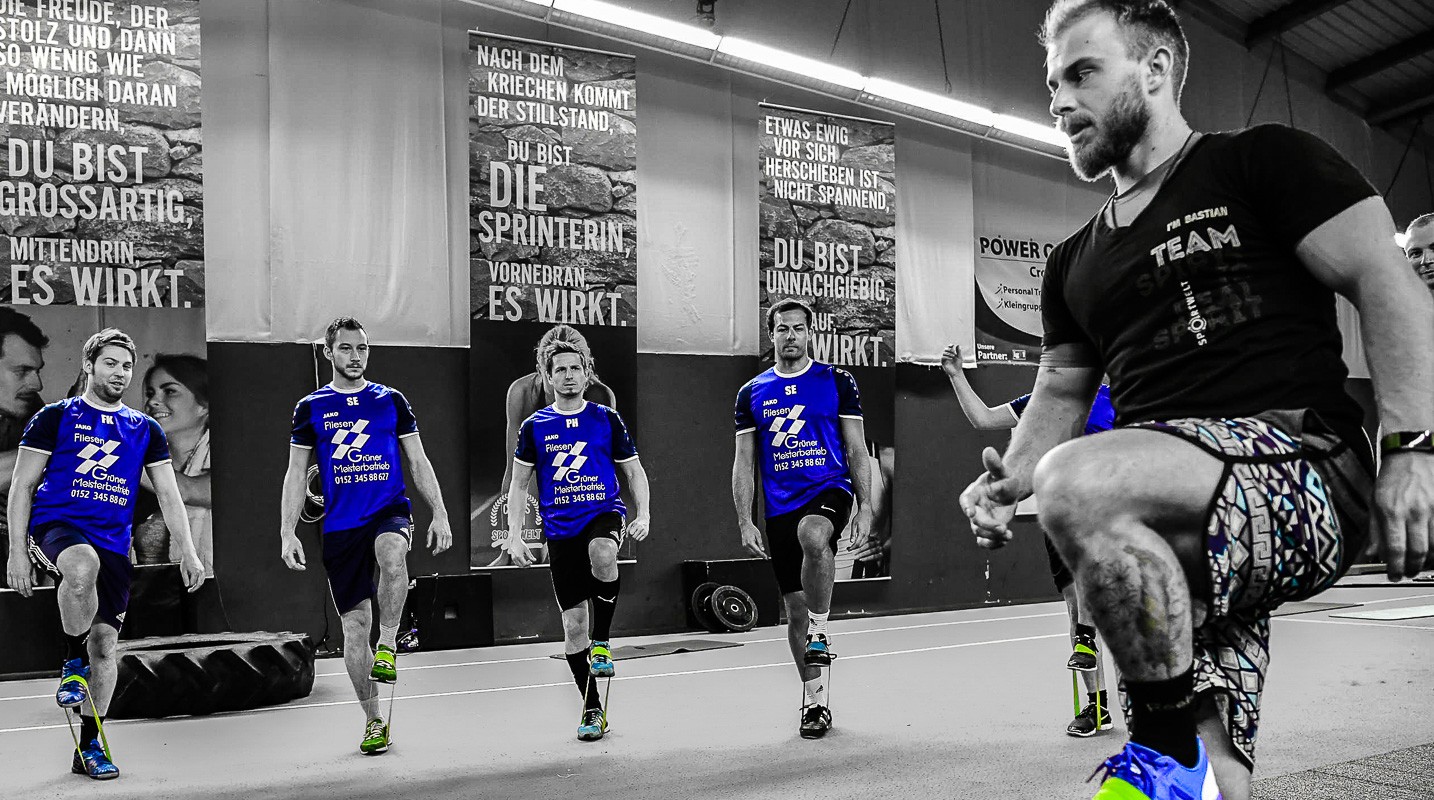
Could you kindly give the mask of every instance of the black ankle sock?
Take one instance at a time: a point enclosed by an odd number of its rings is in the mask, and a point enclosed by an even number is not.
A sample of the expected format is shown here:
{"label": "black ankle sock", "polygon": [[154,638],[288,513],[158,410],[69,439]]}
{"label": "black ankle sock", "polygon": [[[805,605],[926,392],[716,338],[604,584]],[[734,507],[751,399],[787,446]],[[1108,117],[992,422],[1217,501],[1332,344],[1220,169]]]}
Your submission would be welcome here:
{"label": "black ankle sock", "polygon": [[1167,680],[1141,682],[1127,679],[1126,686],[1131,705],[1131,741],[1173,758],[1186,767],[1192,767],[1198,759],[1195,713],[1193,666],[1184,672]]}
{"label": "black ankle sock", "polygon": [[1106,689],[1098,692],[1088,692],[1088,703],[1095,704],[1098,702],[1103,713],[1109,710],[1109,706]]}
{"label": "black ankle sock", "polygon": [[585,709],[601,708],[601,700],[598,689],[596,679],[590,675],[588,662],[589,654],[589,649],[585,649],[576,653],[568,653],[565,657],[573,674],[579,693],[585,697]]}
{"label": "black ankle sock", "polygon": [[64,633],[66,646],[65,661],[70,661],[79,657],[83,666],[90,665],[87,642],[90,631],[86,630],[81,634],[73,636]]}
{"label": "black ankle sock", "polygon": [[99,723],[103,720],[102,716],[98,718],[86,715],[81,715],[81,724],[80,743],[82,747],[87,745],[92,741],[97,739],[99,735]]}
{"label": "black ankle sock", "polygon": [[1076,624],[1075,629],[1076,635],[1086,637],[1093,639],[1096,637],[1096,629],[1092,626],[1081,624]]}
{"label": "black ankle sock", "polygon": [[594,640],[604,642],[610,641],[610,632],[620,588],[620,578],[604,582],[594,578],[593,583],[592,607],[593,611],[593,624],[592,635]]}

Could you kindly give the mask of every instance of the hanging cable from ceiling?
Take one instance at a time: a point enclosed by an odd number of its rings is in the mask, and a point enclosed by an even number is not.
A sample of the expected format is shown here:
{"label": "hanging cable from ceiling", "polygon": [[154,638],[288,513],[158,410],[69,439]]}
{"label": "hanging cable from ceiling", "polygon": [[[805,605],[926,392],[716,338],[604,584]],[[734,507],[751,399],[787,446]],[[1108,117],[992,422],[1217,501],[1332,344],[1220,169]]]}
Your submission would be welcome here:
{"label": "hanging cable from ceiling", "polygon": [[829,60],[834,56],[841,35],[850,10],[854,0],[847,0],[831,49],[828,56]]}
{"label": "hanging cable from ceiling", "polygon": [[[1383,194],[1387,198],[1402,170],[1407,158],[1420,131],[1425,118],[1421,117],[1416,123],[1411,131],[1403,152],[1388,185]],[[1431,191],[1431,199],[1434,199],[1434,191]],[[1426,158],[1426,168],[1427,166],[1427,156]]]}
{"label": "hanging cable from ceiling", "polygon": [[936,24],[940,47],[945,89],[949,94],[953,89],[949,74],[947,55],[944,40],[944,27],[942,21],[940,9],[940,0],[933,0],[935,8]]}
{"label": "hanging cable from ceiling", "polygon": [[1274,44],[1272,44],[1269,56],[1248,115],[1244,127],[1249,127],[1253,120],[1271,67],[1276,53]]}

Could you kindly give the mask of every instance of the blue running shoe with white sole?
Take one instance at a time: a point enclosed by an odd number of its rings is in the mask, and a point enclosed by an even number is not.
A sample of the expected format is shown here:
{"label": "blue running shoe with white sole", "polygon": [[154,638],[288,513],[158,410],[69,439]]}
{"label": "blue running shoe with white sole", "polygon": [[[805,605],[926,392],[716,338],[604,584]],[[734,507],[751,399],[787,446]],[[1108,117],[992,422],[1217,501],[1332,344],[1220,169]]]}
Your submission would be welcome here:
{"label": "blue running shoe with white sole", "polygon": [[578,731],[578,739],[584,741],[595,741],[601,739],[607,731],[608,727],[604,710],[600,708],[585,709]]}
{"label": "blue running shoe with white sole", "polygon": [[594,677],[612,678],[615,674],[615,667],[607,641],[593,641],[591,646],[590,675]]}
{"label": "blue running shoe with white sole", "polygon": [[97,780],[106,780],[115,778],[119,776],[119,771],[97,739],[93,739],[80,750],[75,751],[72,761],[72,770],[74,774],[86,775]]}
{"label": "blue running shoe with white sole", "polygon": [[1094,800],[1222,800],[1203,742],[1196,739],[1200,757],[1194,767],[1186,768],[1174,759],[1135,743],[1127,743],[1121,752],[1108,759],[1092,774],[1091,780],[1104,769],[1105,775]]}
{"label": "blue running shoe with white sole", "polygon": [[75,658],[63,663],[61,680],[56,696],[57,705],[64,708],[77,708],[84,704],[88,696],[88,678],[90,674],[90,666],[82,665],[79,658]]}

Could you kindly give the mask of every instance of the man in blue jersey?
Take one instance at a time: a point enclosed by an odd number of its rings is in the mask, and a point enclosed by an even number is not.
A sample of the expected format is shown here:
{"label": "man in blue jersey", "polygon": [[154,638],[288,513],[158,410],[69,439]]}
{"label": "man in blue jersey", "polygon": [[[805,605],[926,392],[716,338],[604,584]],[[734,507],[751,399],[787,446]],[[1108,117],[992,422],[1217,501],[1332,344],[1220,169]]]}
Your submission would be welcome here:
{"label": "man in blue jersey", "polygon": [[872,529],[870,462],[866,454],[864,425],[856,382],[848,372],[813,360],[807,353],[814,313],[806,303],[791,298],[772,304],[766,319],[773,343],[776,365],[745,384],[738,393],[735,410],[736,441],[732,483],[742,545],[750,553],[765,558],[761,534],[753,522],[754,466],[760,462],[770,558],[788,615],[788,640],[806,692],[798,729],[804,738],[821,738],[833,724],[821,668],[832,663],[827,628],[834,579],[836,543],[851,514],[854,488],[857,504],[851,540],[863,547]]}
{"label": "man in blue jersey", "polygon": [[165,523],[181,547],[180,575],[191,593],[204,582],[204,569],[194,546],[162,429],[153,418],[122,405],[122,397],[132,378],[136,347],[128,335],[110,327],[89,338],[83,349],[84,394],[45,406],[30,421],[22,437],[8,500],[8,517],[15,533],[9,545],[8,577],[10,586],[29,598],[34,586],[25,544],[28,538],[29,559],[59,579],[56,595],[67,649],[56,699],[59,706],[80,710],[81,732],[71,771],[98,779],[114,779],[119,773],[100,731],[118,678],[115,646],[127,608],[132,567],[129,557],[134,509],[143,467],[159,500]]}
{"label": "man in blue jersey", "polygon": [[[1073,577],[1048,536],[1043,538],[1053,579],[1067,606],[1073,650],[1066,667],[1080,673],[1088,695],[1088,703],[1067,726],[1067,733],[1073,736],[1086,737],[1114,727],[1101,674],[1101,662],[1097,641],[1097,632],[1088,617],[1083,618]],[[1006,430],[1015,428],[1031,397],[1028,393],[1000,406],[989,407],[976,393],[962,372],[960,347],[952,343],[942,353],[942,365],[968,421],[978,430]],[[1110,403],[1108,386],[1101,385],[1083,430],[1087,436],[1112,428],[1114,411]]]}
{"label": "man in blue jersey", "polygon": [[[555,402],[529,416],[520,426],[509,488],[509,533],[504,548],[515,565],[526,568],[535,560],[521,537],[524,493],[536,471],[548,545],[551,576],[564,627],[565,655],[585,704],[577,738],[588,742],[602,738],[608,723],[594,679],[616,674],[608,642],[620,586],[617,555],[624,532],[638,542],[648,536],[648,482],[633,442],[616,410],[584,399],[594,372],[590,355],[573,343],[554,340],[539,353],[539,360],[554,391]],[[619,467],[635,502],[636,512],[628,522],[616,473]],[[588,602],[592,607],[590,628]]]}
{"label": "man in blue jersey", "polygon": [[[406,494],[399,450],[408,461],[419,493],[434,513],[426,541],[436,555],[451,546],[452,536],[436,475],[423,448],[415,418],[406,398],[399,391],[364,378],[370,352],[367,335],[359,321],[341,316],[327,327],[324,353],[333,366],[333,382],[300,400],[294,411],[289,463],[282,488],[281,555],[289,569],[305,570],[305,554],[295,530],[303,503],[311,454],[317,451],[324,496],[323,559],[334,601],[343,625],[345,665],[368,722],[360,750],[367,754],[384,752],[389,746],[389,727],[380,716],[376,682],[396,682],[396,636],[409,585],[406,556],[411,546],[412,510]],[[378,599],[379,639],[376,651],[369,646],[375,595]]]}

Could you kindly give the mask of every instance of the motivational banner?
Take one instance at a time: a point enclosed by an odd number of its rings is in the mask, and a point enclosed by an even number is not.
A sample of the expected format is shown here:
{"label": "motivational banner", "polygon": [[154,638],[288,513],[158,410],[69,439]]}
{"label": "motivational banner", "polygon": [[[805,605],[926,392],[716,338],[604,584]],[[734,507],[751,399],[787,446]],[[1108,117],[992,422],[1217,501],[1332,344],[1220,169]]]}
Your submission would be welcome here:
{"label": "motivational banner", "polygon": [[1041,287],[1047,257],[1057,242],[1000,231],[986,231],[978,233],[975,266],[976,299],[975,318],[976,360],[980,363],[995,364],[1038,365],[1041,352],[1042,323],[1041,316]]}
{"label": "motivational banner", "polygon": [[[199,0],[0,0],[0,331],[0,469],[10,470],[25,422],[42,406],[86,391],[81,347],[101,327],[120,327],[136,341],[138,353],[124,403],[154,417],[165,431],[194,540],[207,571],[213,571],[204,285],[203,188]],[[177,561],[179,553],[147,482],[134,489],[135,517],[131,559],[139,565]]]}
{"label": "motivational banner", "polygon": [[633,57],[475,34],[470,38],[470,208],[473,243],[471,269],[473,318],[490,321],[524,321],[630,327],[636,326],[637,280],[636,229],[636,71]]}
{"label": "motivational banner", "polygon": [[812,345],[815,359],[840,366],[888,367],[894,363],[896,291],[895,162],[895,127],[888,123],[762,104],[759,125],[759,218],[761,338],[763,358],[770,363],[772,346],[764,315],[772,303],[791,296],[809,302],[816,312]]}
{"label": "motivational banner", "polygon": [[854,541],[849,526],[840,533],[836,558],[837,580],[889,579],[894,469],[894,378],[897,287],[895,129],[891,124],[847,116],[761,104],[759,122],[759,258],[761,277],[759,293],[762,366],[775,363],[766,313],[772,304],[789,297],[806,301],[814,310],[809,354],[816,360],[845,368],[856,378],[863,404],[866,456],[871,477],[876,542]]}
{"label": "motivational banner", "polygon": [[[508,493],[517,433],[525,418],[554,402],[554,392],[537,357],[542,345],[557,338],[574,344],[591,356],[593,368],[585,399],[617,409],[641,450],[635,417],[637,296],[636,67],[631,56],[475,33],[470,35],[470,190],[472,346],[470,350],[471,567],[487,569],[512,566],[501,546],[507,537]],[[522,535],[540,565],[549,562],[536,482],[527,487]],[[619,558],[635,559],[635,542],[624,541]],[[635,508],[624,486],[624,498],[630,515]]]}

